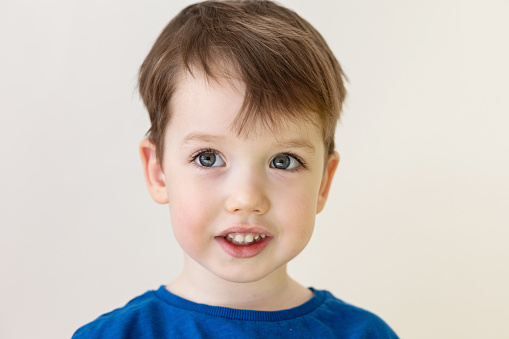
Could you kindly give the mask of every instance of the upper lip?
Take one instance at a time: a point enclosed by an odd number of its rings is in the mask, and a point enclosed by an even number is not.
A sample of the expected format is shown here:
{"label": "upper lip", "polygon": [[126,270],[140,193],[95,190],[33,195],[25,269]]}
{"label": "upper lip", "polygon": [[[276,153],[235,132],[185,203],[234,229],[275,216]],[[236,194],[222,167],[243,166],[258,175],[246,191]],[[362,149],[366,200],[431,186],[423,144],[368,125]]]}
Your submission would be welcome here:
{"label": "upper lip", "polygon": [[219,237],[224,237],[229,234],[234,233],[246,233],[263,234],[269,237],[273,235],[266,229],[260,226],[250,225],[237,225],[239,226],[234,226],[224,230],[217,235]]}

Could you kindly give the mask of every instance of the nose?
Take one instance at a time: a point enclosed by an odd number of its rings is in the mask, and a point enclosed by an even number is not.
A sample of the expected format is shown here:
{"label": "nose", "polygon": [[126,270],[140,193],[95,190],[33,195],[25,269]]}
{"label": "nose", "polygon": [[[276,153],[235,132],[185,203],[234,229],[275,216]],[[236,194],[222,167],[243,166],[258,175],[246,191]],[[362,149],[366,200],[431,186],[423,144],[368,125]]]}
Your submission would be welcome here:
{"label": "nose", "polygon": [[266,213],[270,206],[269,200],[266,194],[263,178],[253,173],[245,174],[239,174],[237,179],[230,182],[228,190],[228,195],[225,201],[225,207],[228,212],[240,215],[256,214],[261,215]]}

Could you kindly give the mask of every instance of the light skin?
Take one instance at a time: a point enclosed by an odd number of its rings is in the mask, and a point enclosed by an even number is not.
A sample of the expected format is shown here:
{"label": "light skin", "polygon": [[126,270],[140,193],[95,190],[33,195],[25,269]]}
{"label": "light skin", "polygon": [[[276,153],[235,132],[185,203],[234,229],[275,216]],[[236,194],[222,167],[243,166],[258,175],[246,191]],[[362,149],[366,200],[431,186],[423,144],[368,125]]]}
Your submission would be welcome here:
{"label": "light skin", "polygon": [[[162,164],[157,160],[155,146],[146,138],[140,143],[140,152],[148,188],[154,200],[162,204],[169,204],[172,227],[176,238],[184,252],[184,267],[182,273],[166,288],[173,293],[188,300],[210,305],[244,309],[272,311],[295,307],[312,298],[312,292],[289,277],[286,264],[303,250],[312,235],[316,214],[323,209],[340,156],[335,152],[326,157],[322,135],[316,127],[308,122],[288,122],[283,131],[273,133],[267,130],[259,123],[249,135],[238,135],[231,125],[242,105],[244,97],[244,84],[236,80],[207,81],[199,71],[192,76],[188,72],[183,75],[172,100],[172,118],[165,132],[165,146]],[[264,235],[260,242],[246,246],[233,244],[225,239],[227,233],[235,235]]]}

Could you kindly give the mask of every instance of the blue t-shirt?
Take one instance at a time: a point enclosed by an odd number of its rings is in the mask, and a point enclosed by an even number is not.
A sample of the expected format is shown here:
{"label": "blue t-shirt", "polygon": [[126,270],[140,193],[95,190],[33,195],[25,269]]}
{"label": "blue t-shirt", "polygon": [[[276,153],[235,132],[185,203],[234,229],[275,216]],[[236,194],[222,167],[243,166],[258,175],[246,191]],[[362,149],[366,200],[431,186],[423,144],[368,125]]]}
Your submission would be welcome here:
{"label": "blue t-shirt", "polygon": [[354,338],[358,339],[377,338],[398,338],[388,325],[374,314],[346,303],[336,298],[328,291],[310,289],[315,293],[311,299],[298,307],[279,311],[262,311],[242,310],[195,303],[172,294],[162,285],[158,290],[148,292],[132,300],[123,307],[101,316],[92,322],[78,329],[72,338],[137,338],[245,338],[284,337],[307,338]]}

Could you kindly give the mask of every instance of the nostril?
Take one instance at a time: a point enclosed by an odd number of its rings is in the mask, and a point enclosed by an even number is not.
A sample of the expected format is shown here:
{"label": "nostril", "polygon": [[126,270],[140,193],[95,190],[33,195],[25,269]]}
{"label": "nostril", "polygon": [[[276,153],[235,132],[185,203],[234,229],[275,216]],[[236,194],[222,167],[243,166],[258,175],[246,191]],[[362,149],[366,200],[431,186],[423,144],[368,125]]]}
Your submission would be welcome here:
{"label": "nostril", "polygon": [[251,192],[242,191],[241,193],[237,192],[237,194],[233,194],[226,199],[224,206],[229,213],[240,214],[248,214],[252,213],[259,214],[264,214],[268,208],[269,204],[267,199],[259,193],[255,194]]}
{"label": "nostril", "polygon": [[248,212],[257,213],[261,213],[261,210],[259,209],[252,209],[250,210],[248,209],[237,208],[232,210],[232,213],[239,213],[244,211]]}

